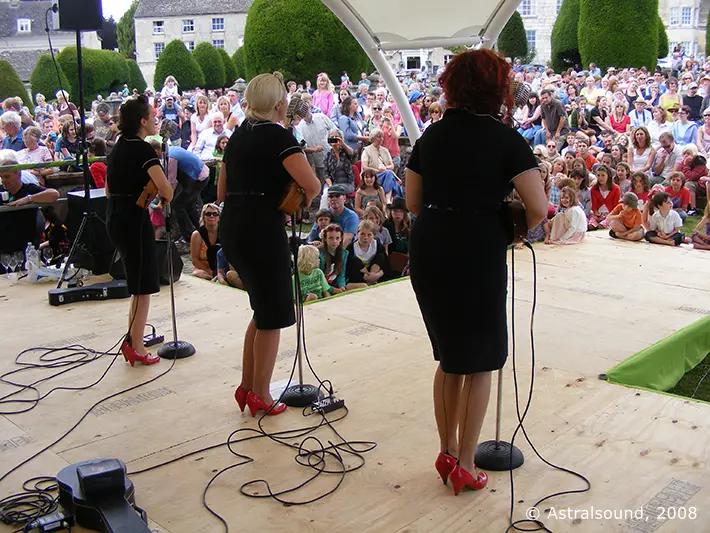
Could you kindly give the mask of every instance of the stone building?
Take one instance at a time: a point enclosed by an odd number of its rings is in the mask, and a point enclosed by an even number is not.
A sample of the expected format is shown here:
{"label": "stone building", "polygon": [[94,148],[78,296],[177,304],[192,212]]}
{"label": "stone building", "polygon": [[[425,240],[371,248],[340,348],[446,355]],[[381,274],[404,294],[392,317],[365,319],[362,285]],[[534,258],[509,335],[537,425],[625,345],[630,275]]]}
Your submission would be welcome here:
{"label": "stone building", "polygon": [[140,0],[135,16],[136,60],[147,83],[157,89],[162,86],[163,80],[153,80],[155,65],[160,54],[169,42],[176,39],[182,40],[191,52],[199,42],[209,42],[217,48],[223,48],[230,56],[243,44],[244,32],[248,10],[253,0],[170,0]]}
{"label": "stone building", "polygon": [[[49,46],[46,30],[45,15],[54,2],[49,0],[30,1],[26,0],[0,0],[0,58],[9,61],[15,69],[22,80],[27,84],[32,71],[40,55],[49,53]],[[56,53],[68,46],[74,46],[76,42],[76,34],[72,31],[52,31],[51,35],[53,47]],[[82,32],[82,43],[84,47],[99,49],[101,45],[97,32]],[[47,19],[50,29],[55,30],[58,26],[58,19],[50,13]]]}

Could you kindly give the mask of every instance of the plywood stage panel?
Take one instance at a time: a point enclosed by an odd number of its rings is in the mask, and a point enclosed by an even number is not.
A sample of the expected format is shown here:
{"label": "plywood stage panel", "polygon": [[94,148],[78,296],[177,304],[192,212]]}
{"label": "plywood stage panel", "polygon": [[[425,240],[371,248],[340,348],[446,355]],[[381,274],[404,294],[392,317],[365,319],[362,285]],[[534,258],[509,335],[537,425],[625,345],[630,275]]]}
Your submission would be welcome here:
{"label": "plywood stage panel", "polygon": [[[555,248],[537,246],[537,283],[535,396],[525,427],[536,448],[551,462],[581,472],[593,483],[589,493],[561,497],[541,506],[544,521],[554,532],[710,532],[709,405],[613,385],[596,379],[599,373],[710,312],[709,253],[614,241],[599,232],[577,246]],[[228,521],[231,531],[388,532],[505,532],[508,522],[510,487],[507,473],[491,473],[487,489],[456,496],[440,482],[432,465],[438,451],[431,399],[431,381],[435,365],[409,280],[402,281],[307,306],[305,312],[309,356],[320,378],[330,380],[351,411],[336,427],[347,440],[376,441],[364,467],[347,475],[336,493],[308,506],[284,505],[268,499],[250,499],[238,493],[242,483],[263,477],[276,491],[295,486],[313,474],[294,461],[295,451],[263,438],[236,444],[234,450],[255,459],[218,477],[207,497],[208,503]],[[154,382],[109,400],[94,410],[74,432],[30,464],[9,476],[0,487],[0,497],[17,491],[25,479],[38,475],[53,475],[66,464],[98,457],[119,457],[133,472],[210,445],[224,444],[231,431],[256,427],[256,420],[239,412],[232,395],[240,377],[242,335],[252,313],[245,293],[185,277],[175,286],[180,335],[198,348],[197,356],[181,361]],[[0,312],[3,319],[2,373],[15,368],[14,355],[33,345],[57,346],[78,342],[95,349],[109,349],[125,330],[127,301],[90,302],[53,309],[46,302],[46,287],[0,281]],[[0,475],[57,438],[101,398],[166,372],[171,361],[134,369],[117,359],[100,384],[85,391],[56,391],[28,413],[0,417]],[[139,505],[147,510],[154,530],[166,533],[220,532],[223,527],[201,506],[202,490],[216,471],[238,461],[224,446],[134,477]],[[515,519],[522,519],[531,503],[554,491],[583,488],[583,482],[543,465],[520,435],[517,441],[527,460],[515,474]],[[526,396],[531,367],[529,325],[534,283],[530,251],[515,253],[516,362],[522,397]],[[53,381],[51,385],[80,386],[94,382],[113,360],[107,356]],[[503,437],[509,439],[516,425],[511,364],[504,371]],[[171,335],[169,290],[153,297],[150,319],[167,338]],[[296,346],[295,329],[284,331],[274,381],[288,378]],[[312,423],[293,408],[287,414],[265,420],[263,426],[276,432]],[[696,511],[695,518],[657,520],[657,509],[670,498]],[[288,496],[297,501],[317,496],[337,484],[338,476],[323,475],[301,492]],[[586,517],[592,511],[644,511],[642,519]],[[490,408],[481,439],[494,438],[494,411]],[[329,428],[314,433],[323,442],[338,440]],[[576,512],[574,518],[560,518],[560,509]],[[465,283],[465,271],[450,284]],[[11,390],[0,384],[0,395]]]}

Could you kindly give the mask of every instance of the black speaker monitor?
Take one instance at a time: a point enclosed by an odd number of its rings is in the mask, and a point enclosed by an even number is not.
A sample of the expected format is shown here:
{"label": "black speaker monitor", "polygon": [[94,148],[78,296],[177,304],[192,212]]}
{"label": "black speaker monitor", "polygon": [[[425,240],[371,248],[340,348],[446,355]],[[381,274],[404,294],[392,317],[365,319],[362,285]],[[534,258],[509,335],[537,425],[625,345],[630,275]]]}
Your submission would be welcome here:
{"label": "black speaker monitor", "polygon": [[101,30],[103,26],[103,17],[101,0],[59,0],[59,30],[86,31],[90,31]]}
{"label": "black speaker monitor", "polygon": [[[87,219],[87,223],[81,237],[80,244],[72,261],[78,266],[83,266],[97,275],[108,273],[110,268],[115,249],[108,236],[105,224],[107,200],[104,189],[90,189],[92,216]],[[84,190],[67,192],[68,208],[68,214],[66,222],[69,237],[72,241],[76,238],[83,214],[86,207]]]}

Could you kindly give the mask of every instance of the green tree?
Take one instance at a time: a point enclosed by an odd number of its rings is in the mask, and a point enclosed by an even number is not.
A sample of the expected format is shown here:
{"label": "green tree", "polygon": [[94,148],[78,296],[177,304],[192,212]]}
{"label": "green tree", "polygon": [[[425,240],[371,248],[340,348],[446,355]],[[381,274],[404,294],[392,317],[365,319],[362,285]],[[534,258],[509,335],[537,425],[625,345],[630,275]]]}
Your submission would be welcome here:
{"label": "green tree", "polygon": [[123,89],[123,85],[128,83],[130,79],[130,73],[129,68],[123,55],[115,51],[103,50],[101,53],[103,57],[103,62],[107,70],[104,90],[108,92],[115,91],[119,91]]}
{"label": "green tree", "polygon": [[[61,67],[58,63],[56,69],[50,54],[44,54],[40,56],[30,77],[30,82],[32,95],[39,93],[43,93],[48,101],[54,100],[56,94],[60,89],[60,80],[61,78],[61,87],[68,91],[71,88],[69,82]],[[57,75],[57,68],[58,68],[60,79]]]}
{"label": "green tree", "polygon": [[264,72],[281,71],[286,79],[302,81],[309,79],[314,80],[319,72],[328,72],[333,80],[343,70],[353,73],[370,72],[372,67],[369,59],[352,35],[331,11],[319,0],[255,0],[249,10],[245,30],[244,54],[246,65],[246,73],[249,78]]}
{"label": "green tree", "polygon": [[668,37],[666,31],[665,25],[659,14],[657,22],[658,26],[658,58],[665,58],[669,53],[669,44]]}
{"label": "green tree", "polygon": [[246,69],[244,53],[244,46],[238,48],[232,56],[232,60],[234,64],[236,72],[236,79],[242,78],[240,79],[248,80],[246,72]]}
{"label": "green tree", "polygon": [[528,53],[528,46],[526,32],[522,18],[519,12],[516,10],[503,28],[497,40],[496,46],[503,55],[512,59],[525,57]]}
{"label": "green tree", "polygon": [[706,35],[705,50],[705,54],[706,56],[710,55],[710,16],[709,14],[706,26]]}
{"label": "green tree", "polygon": [[147,84],[141,71],[135,60],[130,59],[125,60],[128,70],[129,74],[127,82],[130,90],[135,89],[139,90],[137,91],[142,94],[147,88]]}
{"label": "green tree", "polygon": [[119,50],[126,58],[135,59],[135,13],[139,4],[139,0],[134,0],[129,8],[120,19],[116,27],[116,34]]}
{"label": "green tree", "polygon": [[[652,70],[657,64],[659,34],[657,25],[658,13],[658,0],[626,0],[621,10],[618,0],[580,0],[580,15],[578,25],[579,49],[583,64],[594,62],[604,71],[610,66],[619,65],[625,67],[646,67]],[[634,17],[629,17],[628,13],[633,13]]]}
{"label": "green tree", "polygon": [[580,0],[563,0],[560,10],[552,30],[551,41],[551,66],[555,71],[560,72],[570,67],[579,70],[582,66],[578,42],[578,27],[580,11]]}
{"label": "green tree", "polygon": [[27,90],[19,76],[15,70],[9,62],[5,60],[0,60],[0,100],[10,97],[17,97],[19,96],[28,107],[34,107],[31,105],[32,99],[28,100],[28,95]]}
{"label": "green tree", "polygon": [[167,76],[171,75],[175,77],[181,90],[188,90],[197,87],[205,87],[205,76],[199,63],[187,49],[182,40],[173,40],[168,44],[160,55],[156,64],[153,81],[153,85],[156,90],[160,90]]}
{"label": "green tree", "polygon": [[225,87],[231,87],[238,77],[236,69],[234,63],[227,52],[222,48],[218,48],[217,50],[222,60],[225,70]]}
{"label": "green tree", "polygon": [[[88,108],[97,94],[107,95],[111,91],[120,90],[124,84],[129,81],[129,69],[123,57],[118,53],[113,51],[88,49],[82,48],[82,53],[84,88],[84,105]],[[70,93],[70,98],[78,105],[79,90],[78,85],[78,73],[76,47],[66,47],[57,56],[57,60],[69,81],[70,88],[65,88]]]}
{"label": "green tree", "polygon": [[195,59],[202,69],[204,74],[205,82],[204,87],[208,89],[214,89],[223,88],[225,84],[225,68],[221,56],[215,47],[210,42],[200,42],[195,48],[192,54]]}

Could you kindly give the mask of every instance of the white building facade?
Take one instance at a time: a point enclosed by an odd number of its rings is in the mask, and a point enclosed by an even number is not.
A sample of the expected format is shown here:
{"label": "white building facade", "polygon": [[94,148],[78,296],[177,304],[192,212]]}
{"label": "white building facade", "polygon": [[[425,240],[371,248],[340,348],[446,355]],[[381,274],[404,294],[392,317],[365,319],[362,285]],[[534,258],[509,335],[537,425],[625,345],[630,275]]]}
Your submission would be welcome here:
{"label": "white building facade", "polygon": [[208,42],[217,48],[223,48],[230,56],[243,44],[247,13],[253,0],[201,0],[197,2],[182,0],[167,2],[160,0],[140,0],[135,19],[136,51],[136,60],[148,84],[159,90],[164,80],[153,80],[157,60],[167,44],[175,39],[182,40],[189,51],[193,51],[196,45],[202,42]]}

